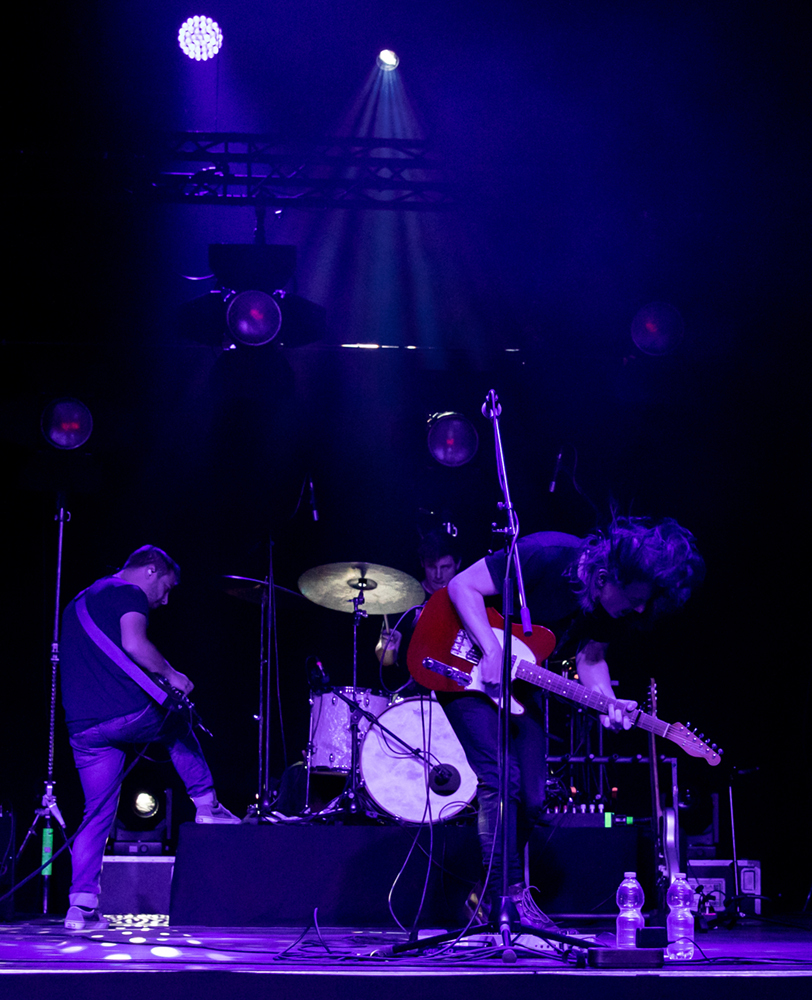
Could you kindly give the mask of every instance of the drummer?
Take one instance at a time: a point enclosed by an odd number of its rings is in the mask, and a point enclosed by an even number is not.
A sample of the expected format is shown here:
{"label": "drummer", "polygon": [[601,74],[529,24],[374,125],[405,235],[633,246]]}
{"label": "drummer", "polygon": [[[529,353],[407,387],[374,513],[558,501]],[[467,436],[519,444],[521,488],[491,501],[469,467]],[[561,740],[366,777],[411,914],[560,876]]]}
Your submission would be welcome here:
{"label": "drummer", "polygon": [[[459,571],[461,563],[461,554],[457,536],[441,527],[428,532],[423,536],[417,551],[424,573],[422,584],[425,595],[424,603],[438,590],[446,586]],[[383,667],[389,667],[401,662],[405,666],[409,639],[422,609],[422,605],[413,613],[407,613],[401,622],[399,630],[383,627],[375,651],[376,657]]]}

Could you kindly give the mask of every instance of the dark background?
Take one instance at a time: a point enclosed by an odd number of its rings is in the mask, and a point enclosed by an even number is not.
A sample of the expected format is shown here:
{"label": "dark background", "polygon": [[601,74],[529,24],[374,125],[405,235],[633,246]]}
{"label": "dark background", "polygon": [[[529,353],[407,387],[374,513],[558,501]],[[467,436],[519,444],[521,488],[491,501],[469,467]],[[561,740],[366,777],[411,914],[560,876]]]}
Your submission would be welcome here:
{"label": "dark background", "polygon": [[[723,767],[681,758],[680,783],[700,793],[721,792],[724,857],[730,849],[725,807],[731,767],[750,771],[734,784],[739,857],[761,859],[764,887],[779,910],[802,906],[812,879],[809,860],[808,451],[809,220],[808,25],[784,3],[489,3],[466,0],[344,2],[220,0],[205,8],[226,33],[218,62],[195,65],[174,41],[182,19],[198,11],[184,2],[139,3],[116,0],[16,19],[15,45],[23,54],[13,81],[7,321],[2,335],[6,619],[0,796],[29,825],[46,772],[57,527],[53,520],[57,488],[66,490],[72,519],[65,529],[63,602],[147,540],[165,548],[183,567],[183,584],[150,626],[158,644],[196,683],[196,701],[217,738],[206,747],[223,802],[242,813],[255,795],[259,611],[217,589],[221,573],[265,577],[271,537],[277,582],[292,589],[303,570],[334,561],[365,559],[421,576],[415,550],[426,510],[452,515],[471,562],[491,547],[497,497],[491,428],[478,413],[488,389],[498,392],[511,487],[523,530],[589,531],[611,511],[673,516],[694,532],[708,565],[707,582],[680,616],[612,653],[623,695],[643,699],[648,676],[658,677],[660,715],[696,724],[727,751]],[[268,222],[268,241],[298,246],[297,290],[328,310],[328,336],[316,345],[219,352],[178,335],[177,308],[209,286],[182,277],[208,274],[208,243],[252,241],[252,209],[156,204],[131,177],[148,175],[160,130],[214,129],[271,132],[312,140],[352,129],[353,113],[383,45],[399,52],[397,97],[402,133],[426,137],[457,181],[457,208],[437,214],[289,209]],[[320,655],[337,684],[352,681],[352,618],[302,601],[279,607],[280,683],[288,763],[299,759],[307,730],[306,655]],[[477,425],[481,447],[473,463],[455,471],[433,464],[424,441],[428,413],[459,409]],[[83,452],[56,454],[39,435],[39,415],[48,401],[63,395],[79,397],[94,414],[94,434]],[[678,307],[687,329],[678,351],[661,359],[640,354],[628,332],[638,308],[658,299]],[[56,732],[56,790],[71,831],[79,821],[81,799],[61,718]],[[381,621],[371,617],[360,629],[359,685],[381,688],[372,649]],[[301,490],[311,475],[321,518],[315,524]],[[358,342],[419,346],[417,351],[343,349]],[[280,776],[286,760],[275,724],[271,771]],[[617,738],[621,752],[646,752],[641,733]],[[558,452],[564,464],[554,495],[547,490]],[[21,869],[35,867],[33,846]]]}

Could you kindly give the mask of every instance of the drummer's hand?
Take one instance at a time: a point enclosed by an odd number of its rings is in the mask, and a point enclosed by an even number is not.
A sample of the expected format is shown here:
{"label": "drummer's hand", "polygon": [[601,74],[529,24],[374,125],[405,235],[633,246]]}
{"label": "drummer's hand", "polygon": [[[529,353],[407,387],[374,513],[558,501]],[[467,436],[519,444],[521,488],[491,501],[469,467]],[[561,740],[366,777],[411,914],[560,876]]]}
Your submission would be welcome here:
{"label": "drummer's hand", "polygon": [[401,633],[396,630],[391,630],[384,628],[381,632],[380,638],[375,649],[375,653],[379,661],[385,666],[392,666],[397,660],[402,637]]}
{"label": "drummer's hand", "polygon": [[631,713],[635,711],[637,707],[637,702],[632,700],[622,699],[617,699],[610,704],[608,714],[600,716],[601,723],[606,728],[617,730],[623,729],[626,730],[630,729],[632,725]]}

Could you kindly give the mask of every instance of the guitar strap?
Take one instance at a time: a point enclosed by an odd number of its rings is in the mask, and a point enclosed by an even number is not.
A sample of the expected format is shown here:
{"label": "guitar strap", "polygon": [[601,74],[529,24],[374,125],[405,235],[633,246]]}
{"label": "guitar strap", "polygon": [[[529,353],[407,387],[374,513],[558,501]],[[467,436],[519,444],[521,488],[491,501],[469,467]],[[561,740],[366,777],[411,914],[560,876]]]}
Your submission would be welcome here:
{"label": "guitar strap", "polygon": [[94,644],[110,659],[118,666],[141,688],[160,705],[164,705],[168,698],[168,693],[157,684],[151,680],[147,672],[138,667],[98,626],[92,619],[87,608],[85,596],[86,590],[76,598],[75,605],[77,616],[81,626]]}

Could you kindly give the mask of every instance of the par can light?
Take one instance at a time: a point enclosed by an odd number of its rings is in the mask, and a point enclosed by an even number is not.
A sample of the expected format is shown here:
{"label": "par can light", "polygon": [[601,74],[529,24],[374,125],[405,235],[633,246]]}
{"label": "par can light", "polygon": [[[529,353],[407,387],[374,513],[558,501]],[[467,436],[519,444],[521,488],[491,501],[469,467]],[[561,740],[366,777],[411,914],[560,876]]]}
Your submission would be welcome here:
{"label": "par can light", "polygon": [[178,36],[178,40],[181,50],[191,59],[198,61],[204,61],[216,56],[222,46],[223,40],[223,34],[218,24],[210,18],[205,16],[195,16],[189,18],[181,25]]}

